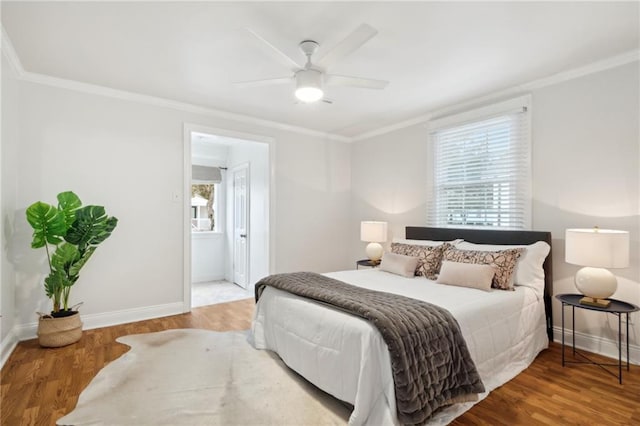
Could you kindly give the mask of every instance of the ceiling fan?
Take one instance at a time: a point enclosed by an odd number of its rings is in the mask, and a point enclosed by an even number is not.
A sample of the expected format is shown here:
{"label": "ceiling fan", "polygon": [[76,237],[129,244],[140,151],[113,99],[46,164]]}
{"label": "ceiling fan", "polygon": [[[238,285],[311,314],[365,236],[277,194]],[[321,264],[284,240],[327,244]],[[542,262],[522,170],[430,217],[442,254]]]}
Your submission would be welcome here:
{"label": "ceiling fan", "polygon": [[324,100],[324,85],[345,86],[372,89],[383,89],[388,85],[388,81],[341,75],[327,73],[326,71],[337,62],[357,49],[378,33],[374,28],[366,24],[362,24],[348,36],[332,49],[312,63],[312,57],[319,47],[319,43],[312,40],[304,40],[299,43],[300,50],[306,57],[305,65],[301,65],[295,60],[253,31],[248,29],[251,34],[261,41],[264,46],[268,48],[271,53],[294,73],[289,76],[258,80],[234,82],[237,87],[254,87],[290,83],[294,81],[296,86],[295,95],[301,102],[309,103]]}

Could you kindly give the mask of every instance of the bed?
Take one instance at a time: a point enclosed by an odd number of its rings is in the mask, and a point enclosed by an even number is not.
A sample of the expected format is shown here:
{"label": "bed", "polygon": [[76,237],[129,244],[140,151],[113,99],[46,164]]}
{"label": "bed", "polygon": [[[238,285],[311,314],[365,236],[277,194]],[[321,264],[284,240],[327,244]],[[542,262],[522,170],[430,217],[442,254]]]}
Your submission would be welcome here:
{"label": "bed", "polygon": [[[349,420],[349,424],[398,424],[394,383],[388,347],[377,328],[368,321],[317,302],[266,286],[260,294],[252,327],[252,340],[255,348],[275,351],[288,366],[319,388],[339,399],[354,406]],[[552,337],[551,304],[552,284],[551,253],[543,261],[544,278],[539,287],[516,285],[514,291],[482,291],[477,289],[438,284],[423,277],[404,277],[376,269],[344,271],[322,274],[355,286],[402,295],[435,304],[449,311],[456,319],[486,391],[478,396],[480,400],[492,390],[510,380],[530,365],[540,351],[547,347]],[[527,246],[542,240],[551,246],[551,233],[532,231],[493,231],[444,228],[406,227],[406,240],[450,241],[460,239],[469,244],[490,245]],[[429,420],[429,424],[446,424],[472,406],[473,402],[455,404],[437,411]]]}

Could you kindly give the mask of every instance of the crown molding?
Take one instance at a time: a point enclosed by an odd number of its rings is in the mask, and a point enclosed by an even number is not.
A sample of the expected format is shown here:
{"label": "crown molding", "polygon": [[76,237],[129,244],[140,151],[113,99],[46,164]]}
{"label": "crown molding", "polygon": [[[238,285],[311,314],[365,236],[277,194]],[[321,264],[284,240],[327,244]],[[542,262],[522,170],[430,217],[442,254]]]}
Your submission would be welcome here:
{"label": "crown molding", "polygon": [[90,94],[154,106],[168,108],[185,112],[227,119],[239,122],[316,137],[342,142],[351,142],[351,138],[340,135],[264,119],[242,114],[233,113],[179,101],[110,88],[103,86],[55,77],[47,75],[25,71],[8,35],[2,25],[2,51],[7,58],[18,79],[28,82]]}
{"label": "crown molding", "polygon": [[394,131],[413,126],[419,124],[424,123],[429,121],[434,114],[427,113],[422,115],[394,124],[380,128],[352,137],[352,142],[364,140]]}
{"label": "crown molding", "polygon": [[350,142],[351,138],[335,134],[323,132],[301,127],[241,114],[233,113],[168,99],[125,91],[92,84],[75,81],[29,72],[24,72],[21,79],[28,82],[71,90],[79,92],[118,99],[143,104],[177,110],[185,112],[225,119],[274,129],[287,131],[342,142]]}
{"label": "crown molding", "polygon": [[640,50],[633,50],[592,63],[585,66],[572,69],[558,73],[548,77],[535,80],[520,87],[525,90],[531,90],[541,88],[595,73],[614,68],[630,63],[635,62],[640,60]]}
{"label": "crown molding", "polygon": [[538,89],[617,67],[630,63],[640,61],[640,50],[633,50],[628,52],[598,61],[585,66],[565,71],[526,83],[491,93],[487,95],[470,99],[447,106],[426,114],[352,137],[352,141],[359,141],[367,139],[407,127],[428,122],[432,118],[444,116],[457,111],[510,97],[518,96],[530,91]]}
{"label": "crown molding", "polygon": [[440,117],[469,108],[474,108],[490,102],[495,102],[508,98],[522,95],[528,92],[557,84],[574,79],[606,70],[618,67],[632,62],[640,60],[640,50],[633,50],[620,55],[615,56],[589,64],[585,66],[564,71],[556,74],[519,85],[513,86],[502,90],[447,106],[439,109],[433,112],[432,117]]}
{"label": "crown molding", "polygon": [[541,88],[620,66],[640,60],[640,50],[637,49],[580,67],[565,71],[526,83],[446,106],[425,114],[351,137],[315,130],[251,116],[223,111],[178,101],[110,88],[102,86],[54,77],[25,71],[9,37],[3,26],[1,26],[2,50],[12,69],[20,80],[54,87],[160,107],[220,118],[281,130],[347,143],[364,140],[387,133],[427,122],[434,117],[442,116],[455,111],[508,97],[517,96],[529,91]]}

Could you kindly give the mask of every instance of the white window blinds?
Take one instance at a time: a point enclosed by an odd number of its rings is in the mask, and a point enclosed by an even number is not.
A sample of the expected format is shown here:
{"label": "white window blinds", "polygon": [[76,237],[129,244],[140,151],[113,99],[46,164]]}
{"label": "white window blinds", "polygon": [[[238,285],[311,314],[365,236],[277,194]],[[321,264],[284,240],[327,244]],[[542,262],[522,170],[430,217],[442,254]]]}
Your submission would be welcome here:
{"label": "white window blinds", "polygon": [[222,180],[221,171],[219,167],[202,166],[196,165],[192,165],[192,181],[202,183],[220,183]]}
{"label": "white window blinds", "polygon": [[479,120],[438,129],[431,134],[433,166],[432,187],[432,197],[428,213],[428,221],[431,225],[441,227],[460,227],[526,229],[531,228],[530,135],[527,107],[521,107],[516,110]]}

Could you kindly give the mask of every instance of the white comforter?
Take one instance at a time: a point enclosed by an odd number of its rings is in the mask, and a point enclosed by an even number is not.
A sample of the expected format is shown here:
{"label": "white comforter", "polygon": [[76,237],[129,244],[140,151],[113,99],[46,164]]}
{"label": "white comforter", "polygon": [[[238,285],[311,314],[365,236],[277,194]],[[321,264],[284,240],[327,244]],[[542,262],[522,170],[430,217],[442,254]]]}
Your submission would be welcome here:
{"label": "white comforter", "polygon": [[[397,424],[394,387],[388,349],[379,332],[368,321],[267,286],[257,305],[252,327],[253,341],[256,348],[273,350],[294,370],[321,389],[355,406],[349,421],[353,425],[367,424],[372,425]],[[514,292],[497,290],[487,292],[479,290],[438,284],[421,277],[407,278],[374,269],[328,273],[324,275],[358,286],[395,293],[430,302],[448,310],[456,317],[471,354],[487,391],[481,398],[525,369],[548,344],[545,326],[544,305],[541,297],[531,288],[517,286]],[[454,405],[436,414],[429,424],[446,424],[471,407],[473,403]]]}

